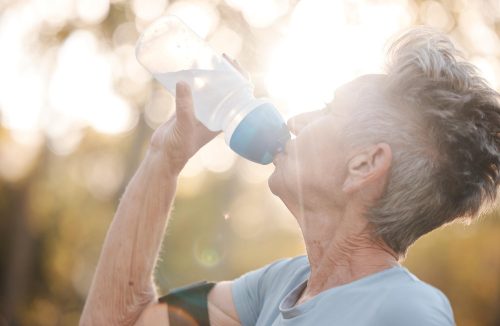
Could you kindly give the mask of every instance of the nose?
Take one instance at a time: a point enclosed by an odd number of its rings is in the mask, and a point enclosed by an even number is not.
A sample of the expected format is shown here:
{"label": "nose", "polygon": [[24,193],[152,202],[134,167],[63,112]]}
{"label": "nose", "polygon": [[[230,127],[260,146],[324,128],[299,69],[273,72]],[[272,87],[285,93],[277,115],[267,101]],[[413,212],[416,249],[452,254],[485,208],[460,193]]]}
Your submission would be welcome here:
{"label": "nose", "polygon": [[320,110],[316,111],[313,111],[300,114],[299,114],[288,119],[287,124],[288,129],[295,135],[298,135],[302,129],[312,122],[318,118],[318,114]]}

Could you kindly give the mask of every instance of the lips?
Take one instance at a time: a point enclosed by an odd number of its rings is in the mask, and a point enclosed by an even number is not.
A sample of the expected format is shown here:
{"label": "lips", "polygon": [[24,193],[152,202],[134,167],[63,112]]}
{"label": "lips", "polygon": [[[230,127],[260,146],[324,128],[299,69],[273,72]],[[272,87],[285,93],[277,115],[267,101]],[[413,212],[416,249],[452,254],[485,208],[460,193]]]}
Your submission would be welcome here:
{"label": "lips", "polygon": [[285,144],[285,148],[283,150],[276,154],[273,160],[273,164],[276,166],[277,163],[281,160],[283,156],[287,155],[289,149],[291,145],[291,141],[289,141]]}
{"label": "lips", "polygon": [[273,164],[276,166],[278,162],[279,161],[281,156],[284,155],[283,152],[278,152],[280,153],[276,154],[273,160]]}

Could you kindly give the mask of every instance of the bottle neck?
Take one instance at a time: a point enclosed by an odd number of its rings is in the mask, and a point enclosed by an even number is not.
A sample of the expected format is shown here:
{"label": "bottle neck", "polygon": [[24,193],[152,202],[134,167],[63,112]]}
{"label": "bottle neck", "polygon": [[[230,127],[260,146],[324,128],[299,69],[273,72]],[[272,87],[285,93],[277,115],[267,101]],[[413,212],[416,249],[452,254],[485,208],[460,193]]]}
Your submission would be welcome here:
{"label": "bottle neck", "polygon": [[253,97],[248,98],[247,101],[241,103],[240,107],[231,111],[233,114],[228,115],[226,119],[224,120],[223,125],[224,136],[226,144],[230,145],[230,140],[235,130],[243,119],[251,112],[255,109],[263,104],[268,103],[268,102],[262,99],[258,99],[252,96]]}

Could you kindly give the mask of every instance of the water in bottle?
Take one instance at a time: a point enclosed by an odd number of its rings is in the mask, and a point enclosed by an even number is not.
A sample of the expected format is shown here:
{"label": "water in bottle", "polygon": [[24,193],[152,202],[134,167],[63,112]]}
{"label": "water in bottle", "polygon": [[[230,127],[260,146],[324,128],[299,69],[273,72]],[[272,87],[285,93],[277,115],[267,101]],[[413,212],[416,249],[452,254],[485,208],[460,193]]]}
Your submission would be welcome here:
{"label": "water in bottle", "polygon": [[226,60],[214,52],[206,43],[175,16],[166,16],[158,20],[145,30],[139,39],[136,49],[136,55],[140,63],[149,70],[158,81],[171,93],[175,96],[176,82],[183,81],[189,84],[192,91],[196,118],[212,131],[224,130],[226,142],[235,152],[244,157],[257,163],[266,164],[270,163],[275,155],[284,148],[285,143],[290,139],[290,134],[282,117],[271,103],[262,99],[256,99],[253,95],[253,86]]}

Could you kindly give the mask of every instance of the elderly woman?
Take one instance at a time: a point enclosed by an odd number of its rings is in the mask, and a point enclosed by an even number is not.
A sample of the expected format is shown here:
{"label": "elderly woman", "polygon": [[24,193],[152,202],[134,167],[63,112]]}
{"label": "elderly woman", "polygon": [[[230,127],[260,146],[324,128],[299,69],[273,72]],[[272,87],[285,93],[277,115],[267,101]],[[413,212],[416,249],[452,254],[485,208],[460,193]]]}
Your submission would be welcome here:
{"label": "elderly woman", "polygon": [[296,136],[274,160],[275,170],[269,179],[270,188],[284,203],[300,224],[308,255],[278,261],[234,280],[211,284],[201,284],[177,291],[158,301],[152,276],[174,196],[179,173],[192,155],[216,135],[198,122],[194,116],[190,89],[184,84],[177,84],[176,115],[155,131],[145,158],[126,190],[108,233],[81,320],[81,325],[159,325],[192,324],[228,325],[454,325],[453,313],[446,296],[437,289],[421,281],[400,264],[410,246],[421,236],[447,223],[477,216],[484,206],[496,199],[500,161],[500,117],[499,94],[490,89],[471,64],[459,60],[456,50],[446,36],[419,28],[405,34],[392,45],[386,74],[362,76],[339,88],[332,103],[322,110],[301,114],[288,121],[288,127]]}

